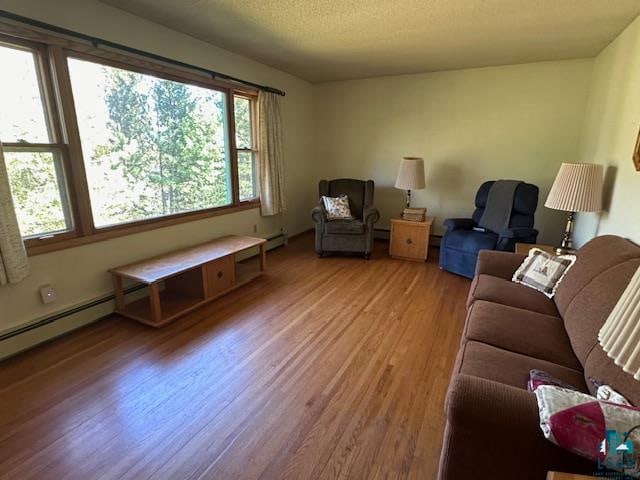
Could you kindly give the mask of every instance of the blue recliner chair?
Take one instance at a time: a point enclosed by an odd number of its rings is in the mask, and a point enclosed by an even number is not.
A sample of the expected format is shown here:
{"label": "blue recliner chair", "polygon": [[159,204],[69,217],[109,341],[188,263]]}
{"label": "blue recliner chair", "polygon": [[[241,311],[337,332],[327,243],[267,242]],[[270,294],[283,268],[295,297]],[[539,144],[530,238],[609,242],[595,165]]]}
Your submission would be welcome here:
{"label": "blue recliner chair", "polygon": [[536,243],[538,231],[534,229],[534,215],[537,207],[539,190],[537,186],[523,182],[518,185],[515,191],[509,223],[509,227],[497,232],[479,228],[478,224],[484,213],[490,190],[495,181],[487,181],[481,185],[476,195],[475,202],[476,208],[471,218],[452,218],[444,220],[444,226],[448,229],[441,240],[439,265],[441,269],[470,278],[474,276],[479,251],[483,249],[509,251],[514,251],[516,242],[527,243]]}

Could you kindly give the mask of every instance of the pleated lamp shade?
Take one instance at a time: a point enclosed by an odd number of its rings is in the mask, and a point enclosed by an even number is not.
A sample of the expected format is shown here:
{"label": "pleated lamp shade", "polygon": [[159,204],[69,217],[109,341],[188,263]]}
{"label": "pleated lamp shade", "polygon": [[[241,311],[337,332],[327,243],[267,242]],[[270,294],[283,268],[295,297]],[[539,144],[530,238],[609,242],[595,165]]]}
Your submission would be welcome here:
{"label": "pleated lamp shade", "polygon": [[425,188],[424,162],[422,158],[416,157],[403,157],[400,166],[395,184],[396,188],[407,190],[416,190]]}
{"label": "pleated lamp shade", "polygon": [[609,357],[613,359],[615,364],[621,367],[626,372],[632,375],[636,380],[640,380],[640,268],[638,268],[631,281],[601,329],[598,336],[600,344]]}
{"label": "pleated lamp shade", "polygon": [[597,212],[601,210],[602,202],[603,166],[596,164],[580,164],[562,163],[545,203],[545,207],[570,212]]}

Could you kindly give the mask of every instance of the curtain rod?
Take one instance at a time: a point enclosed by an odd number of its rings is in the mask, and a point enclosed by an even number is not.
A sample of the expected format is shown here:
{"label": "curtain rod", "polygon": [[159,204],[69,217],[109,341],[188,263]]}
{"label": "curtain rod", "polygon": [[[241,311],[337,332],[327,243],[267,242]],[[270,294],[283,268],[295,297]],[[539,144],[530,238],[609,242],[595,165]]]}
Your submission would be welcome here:
{"label": "curtain rod", "polygon": [[156,54],[88,35],[26,17],[4,10],[0,10],[0,17],[26,24],[35,27],[89,42],[95,47],[100,45],[145,57],[184,68],[195,70],[208,75],[215,79],[221,79],[234,82],[253,87],[260,90],[286,96],[285,92],[276,88],[247,81],[222,73],[176,60]]}

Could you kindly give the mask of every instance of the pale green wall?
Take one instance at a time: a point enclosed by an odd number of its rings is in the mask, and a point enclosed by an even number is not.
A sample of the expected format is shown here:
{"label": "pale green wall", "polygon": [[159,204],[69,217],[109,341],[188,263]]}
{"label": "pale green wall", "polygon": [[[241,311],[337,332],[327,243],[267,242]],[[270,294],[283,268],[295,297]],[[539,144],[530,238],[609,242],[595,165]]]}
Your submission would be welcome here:
{"label": "pale green wall", "polygon": [[618,234],[640,243],[640,172],[635,171],[632,161],[632,154],[640,125],[640,17],[595,58],[593,78],[583,132],[580,161],[605,164],[605,211],[601,214],[578,214],[575,234],[577,245],[581,245],[595,235]]}
{"label": "pale green wall", "polygon": [[[204,241],[225,234],[252,234],[254,224],[258,225],[258,235],[266,237],[279,233],[282,228],[291,235],[309,228],[309,212],[315,200],[315,176],[309,174],[310,157],[313,143],[313,87],[310,83],[124,12],[94,0],[3,0],[2,8],[19,14],[134,47],[209,68],[259,83],[271,85],[287,91],[287,96],[283,99],[284,147],[285,155],[286,197],[289,209],[287,215],[261,219],[258,210],[245,211],[165,228],[30,258],[32,274],[21,283],[0,288],[0,332],[110,293],[112,289],[107,271],[110,267]],[[57,289],[58,301],[48,305],[41,304],[38,295],[38,286],[50,283]]]}
{"label": "pale green wall", "polygon": [[381,226],[386,226],[390,216],[397,215],[403,205],[403,193],[393,187],[400,158],[405,155],[425,158],[427,184],[426,189],[414,192],[414,205],[427,207],[430,213],[437,216],[435,233],[442,233],[442,220],[448,217],[469,217],[472,212],[476,190],[483,181],[493,179],[521,179],[538,185],[541,190],[536,226],[541,230],[540,241],[556,242],[563,228],[563,215],[542,206],[561,161],[576,161],[592,66],[592,60],[572,60],[388,77],[321,84],[315,90],[317,128],[316,151],[326,177],[373,178],[376,183],[376,204],[382,212]]}

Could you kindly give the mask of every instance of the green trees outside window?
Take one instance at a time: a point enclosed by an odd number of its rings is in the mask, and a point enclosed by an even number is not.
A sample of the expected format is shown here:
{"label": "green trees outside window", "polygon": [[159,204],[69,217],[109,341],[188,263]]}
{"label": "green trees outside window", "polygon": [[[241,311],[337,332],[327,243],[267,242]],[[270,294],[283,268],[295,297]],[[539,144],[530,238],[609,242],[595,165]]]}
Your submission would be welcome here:
{"label": "green trees outside window", "polygon": [[179,214],[239,205],[257,199],[257,151],[254,136],[254,95],[249,92],[172,72],[142,69],[133,62],[115,63],[92,55],[76,54],[62,48],[18,39],[14,42],[0,41],[0,63],[6,67],[0,79],[0,135],[15,208],[23,237],[30,243],[92,235],[101,229]]}
{"label": "green trees outside window", "polygon": [[230,148],[227,143],[226,106],[225,93],[218,91],[71,58],[69,66],[95,225],[99,227],[231,204]]}

